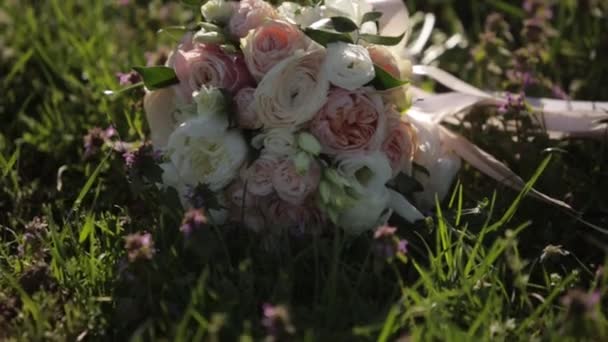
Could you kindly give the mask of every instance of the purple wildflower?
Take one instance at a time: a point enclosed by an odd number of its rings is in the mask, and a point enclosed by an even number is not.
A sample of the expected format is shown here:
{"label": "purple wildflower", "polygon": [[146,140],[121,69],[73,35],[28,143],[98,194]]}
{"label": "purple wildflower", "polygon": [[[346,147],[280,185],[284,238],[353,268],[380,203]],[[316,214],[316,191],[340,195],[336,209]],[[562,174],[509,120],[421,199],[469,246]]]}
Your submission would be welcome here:
{"label": "purple wildflower", "polygon": [[125,73],[120,72],[116,73],[116,76],[121,86],[126,86],[135,84],[141,81],[141,77],[138,73],[134,71],[129,71],[131,72]]}
{"label": "purple wildflower", "polygon": [[514,95],[510,93],[506,93],[506,101],[499,106],[498,111],[504,114],[510,112],[520,112],[526,110],[525,101],[525,95],[522,93],[518,95]]}
{"label": "purple wildflower", "polygon": [[262,326],[266,329],[267,335],[266,341],[279,341],[284,339],[284,337],[295,334],[295,327],[292,325],[288,309],[282,305],[275,306],[270,304],[264,304],[262,308],[263,310]]}
{"label": "purple wildflower", "polygon": [[144,232],[140,232],[132,234],[125,237],[125,248],[127,251],[127,255],[130,262],[134,262],[140,260],[151,260],[155,253],[154,242],[150,233]]}
{"label": "purple wildflower", "polygon": [[84,156],[87,159],[94,155],[98,153],[103,145],[109,142],[112,137],[116,134],[116,130],[111,126],[104,130],[98,127],[91,128],[88,132],[83,138],[85,151]]}
{"label": "purple wildflower", "polygon": [[207,224],[208,220],[204,213],[202,209],[189,209],[185,214],[180,227],[181,232],[188,236],[194,231],[199,230]]}
{"label": "purple wildflower", "polygon": [[375,244],[374,246],[376,254],[381,257],[388,259],[392,259],[397,255],[403,255],[407,253],[407,247],[408,243],[407,240],[401,239],[395,234],[397,230],[395,227],[385,226],[387,225],[379,227],[374,234]]}
{"label": "purple wildflower", "polygon": [[134,169],[148,161],[155,163],[159,162],[162,158],[162,152],[153,149],[153,146],[149,143],[145,143],[134,149],[132,148],[125,148],[122,156],[124,160],[126,168],[130,170]]}
{"label": "purple wildflower", "polygon": [[598,307],[600,303],[601,297],[600,293],[596,291],[589,293],[580,289],[571,289],[565,296],[561,298],[561,302],[566,308],[568,317],[578,319],[588,317],[595,319],[596,317]]}

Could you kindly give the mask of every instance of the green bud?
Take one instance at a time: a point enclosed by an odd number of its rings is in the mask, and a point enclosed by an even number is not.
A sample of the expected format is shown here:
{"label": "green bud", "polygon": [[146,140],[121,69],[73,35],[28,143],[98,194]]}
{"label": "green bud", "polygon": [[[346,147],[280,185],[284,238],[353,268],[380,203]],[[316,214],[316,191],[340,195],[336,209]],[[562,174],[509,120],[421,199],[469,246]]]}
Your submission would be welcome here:
{"label": "green bud", "polygon": [[323,180],[321,180],[319,186],[319,191],[320,197],[323,203],[329,203],[331,194],[330,185],[331,184]]}
{"label": "green bud", "polygon": [[305,132],[301,132],[298,136],[298,144],[301,149],[311,154],[311,155],[318,156],[321,152],[321,145],[317,139],[312,134]]}
{"label": "green bud", "polygon": [[195,34],[193,38],[193,42],[201,44],[223,44],[226,40],[223,34],[219,32],[213,31],[206,31],[205,29],[201,29]]}
{"label": "green bud", "polygon": [[228,23],[233,13],[234,9],[231,2],[223,0],[211,0],[201,6],[201,12],[203,16],[207,21],[214,22],[222,24]]}
{"label": "green bud", "polygon": [[296,171],[301,175],[305,174],[309,169],[311,161],[311,157],[305,152],[298,152],[295,157],[294,159],[294,163],[296,168]]}

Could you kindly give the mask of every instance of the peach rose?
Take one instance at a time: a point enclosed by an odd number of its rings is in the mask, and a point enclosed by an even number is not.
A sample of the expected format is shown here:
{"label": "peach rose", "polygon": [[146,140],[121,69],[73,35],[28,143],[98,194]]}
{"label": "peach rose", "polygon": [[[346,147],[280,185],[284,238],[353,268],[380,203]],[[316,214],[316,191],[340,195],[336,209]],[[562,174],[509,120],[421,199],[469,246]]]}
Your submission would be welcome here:
{"label": "peach rose", "polygon": [[379,45],[369,45],[367,49],[374,64],[377,65],[389,73],[396,78],[400,78],[401,74],[397,60],[391,51],[387,48],[383,46]]}
{"label": "peach rose", "polygon": [[261,25],[265,20],[277,18],[278,14],[272,5],[262,0],[241,0],[230,20],[229,27],[230,32],[235,36],[241,38],[246,36],[250,30],[254,29]]}
{"label": "peach rose", "polygon": [[388,133],[381,147],[381,151],[385,153],[389,160],[394,176],[403,171],[409,172],[416,148],[416,143],[415,130],[411,123],[401,116],[394,108],[390,108],[387,113],[388,115]]}
{"label": "peach rose", "polygon": [[321,174],[319,165],[316,161],[312,161],[306,173],[302,175],[298,173],[294,162],[290,159],[285,159],[276,166],[272,175],[272,183],[279,197],[285,201],[295,205],[301,205],[307,198],[311,194],[316,190],[319,183]]}
{"label": "peach rose", "polygon": [[265,225],[263,214],[258,205],[259,203],[259,198],[246,191],[244,183],[240,180],[235,182],[227,188],[226,193],[228,201],[228,207],[231,221],[243,224],[249,229],[256,231],[261,231]]}
{"label": "peach rose", "polygon": [[311,41],[297,26],[283,21],[274,20],[272,21],[267,21],[257,28],[250,31],[248,35],[241,41],[243,53],[250,72],[256,80],[260,81],[268,71],[277,64],[287,58],[293,55],[296,50],[307,50],[311,43]]}
{"label": "peach rose", "polygon": [[187,51],[183,50],[179,50],[175,53],[174,62],[174,67],[178,78],[180,82],[179,86],[179,90],[186,102],[190,103],[192,99],[192,92],[200,90],[202,85],[209,85],[225,89],[234,94],[243,87],[254,85],[254,81],[248,71],[242,55],[240,54],[229,54],[222,50],[219,46],[211,45],[197,45],[191,50]]}
{"label": "peach rose", "polygon": [[387,120],[381,96],[373,92],[368,87],[353,91],[336,88],[331,90],[325,104],[311,123],[310,128],[311,132],[319,141],[323,148],[323,152],[329,154],[336,154],[346,152],[356,152],[364,150],[378,150],[386,136]]}
{"label": "peach rose", "polygon": [[237,119],[238,125],[240,128],[253,130],[261,128],[262,124],[259,120],[255,109],[254,98],[255,88],[247,87],[238,91],[234,98],[237,114],[238,114]]}
{"label": "peach rose", "polygon": [[273,191],[273,174],[278,165],[278,158],[269,154],[263,154],[256,160],[242,173],[241,178],[247,183],[247,191],[256,196],[265,196],[271,194]]}
{"label": "peach rose", "polygon": [[261,209],[268,225],[287,229],[297,235],[309,233],[315,234],[320,232],[328,220],[313,202],[308,201],[300,205],[294,205],[281,199],[275,195],[263,202]]}

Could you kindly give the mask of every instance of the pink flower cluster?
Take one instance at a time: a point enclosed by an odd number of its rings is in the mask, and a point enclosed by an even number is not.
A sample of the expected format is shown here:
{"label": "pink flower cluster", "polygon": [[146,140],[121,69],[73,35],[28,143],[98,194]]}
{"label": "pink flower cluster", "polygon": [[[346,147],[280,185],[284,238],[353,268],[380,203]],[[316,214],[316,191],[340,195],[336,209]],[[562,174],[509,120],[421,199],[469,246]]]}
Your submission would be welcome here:
{"label": "pink flower cluster", "polygon": [[[409,172],[417,147],[416,130],[388,94],[389,90],[376,89],[368,82],[362,83],[356,73],[357,67],[374,70],[372,63],[397,78],[402,74],[397,60],[387,47],[361,42],[363,48],[349,50],[356,44],[344,44],[333,49],[339,53],[330,57],[330,50],[309,38],[298,25],[267,2],[260,0],[243,0],[237,3],[230,2],[230,8],[212,8],[230,13],[229,20],[224,20],[222,33],[227,39],[221,42],[197,39],[197,34],[187,34],[166,64],[174,69],[180,84],[174,86],[177,103],[192,104],[196,93],[204,86],[220,88],[231,98],[227,114],[256,152],[241,167],[223,195],[231,220],[242,222],[251,229],[258,230],[286,227],[304,231],[323,226],[328,220],[328,215],[319,198],[320,185],[327,170],[339,170],[338,163],[347,156],[363,156],[380,152],[390,166],[393,177],[402,172]],[[345,62],[336,66],[330,63],[343,57]],[[203,13],[204,18],[212,18],[213,12]],[[339,83],[333,79],[334,70],[340,79]],[[349,83],[348,89],[335,85]],[[364,184],[360,179],[353,182]],[[177,127],[181,122],[172,122]],[[235,46],[229,42],[240,42]]]}

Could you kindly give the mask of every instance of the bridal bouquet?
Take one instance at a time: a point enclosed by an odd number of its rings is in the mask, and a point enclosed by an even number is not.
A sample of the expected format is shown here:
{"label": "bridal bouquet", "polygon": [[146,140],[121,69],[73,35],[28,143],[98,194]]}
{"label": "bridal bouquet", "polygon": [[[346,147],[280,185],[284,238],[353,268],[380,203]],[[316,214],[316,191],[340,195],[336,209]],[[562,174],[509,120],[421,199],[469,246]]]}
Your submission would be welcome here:
{"label": "bridal bouquet", "polygon": [[[400,0],[330,0],[308,7],[286,2],[276,7],[262,0],[210,0],[200,7],[203,21],[189,27],[171,28],[171,32],[180,32],[181,41],[169,57],[165,66],[137,68],[147,88],[144,104],[154,148],[162,154],[163,186],[176,189],[184,207],[205,207],[210,220],[218,224],[233,220],[253,230],[282,229],[309,232],[333,225],[355,234],[381,226],[394,213],[411,222],[418,220],[446,195],[463,158],[484,173],[516,189],[521,189],[525,183],[501,163],[460,136],[440,125],[441,121],[466,113],[478,105],[504,106],[509,100],[499,94],[479,90],[434,67],[412,64],[406,45],[408,37],[407,11]],[[606,115],[587,103],[562,103],[531,99],[530,112],[542,114],[548,130],[568,134],[596,132],[603,129],[595,123]],[[452,93],[432,95],[408,85],[413,74],[430,77],[452,89]],[[567,205],[532,189],[532,195],[570,210]],[[420,51],[420,40],[415,44]]]}
{"label": "bridal bouquet", "polygon": [[144,102],[154,148],[163,153],[163,185],[176,189],[185,207],[202,205],[191,201],[197,190],[205,189],[207,196],[215,196],[221,206],[208,211],[210,218],[219,224],[227,220],[237,221],[252,229],[295,229],[300,232],[312,231],[332,223],[354,234],[378,227],[394,212],[411,221],[425,217],[408,199],[413,199],[422,211],[433,205],[435,194],[444,197],[461,160],[441,147],[438,126],[423,118],[408,115],[407,79],[411,73],[411,63],[395,54],[390,47],[399,45],[405,36],[383,36],[378,33],[378,24],[384,16],[365,1],[328,0],[314,7],[303,7],[287,1],[276,8],[263,0],[243,0],[239,2],[212,0],[201,6],[203,21],[186,32],[164,67],[138,68],[148,89]]}

